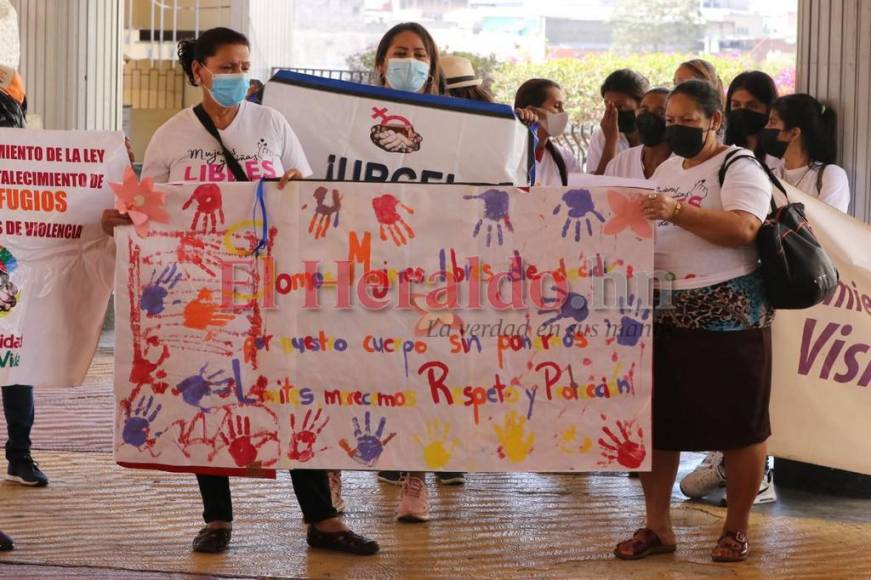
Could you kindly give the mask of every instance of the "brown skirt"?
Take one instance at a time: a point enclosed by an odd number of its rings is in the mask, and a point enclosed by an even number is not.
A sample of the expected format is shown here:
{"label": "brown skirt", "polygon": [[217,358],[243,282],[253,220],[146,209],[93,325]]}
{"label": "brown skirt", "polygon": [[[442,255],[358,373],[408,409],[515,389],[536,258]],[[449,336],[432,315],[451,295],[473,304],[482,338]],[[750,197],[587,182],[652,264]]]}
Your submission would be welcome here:
{"label": "brown skirt", "polygon": [[678,328],[662,325],[654,325],[653,448],[660,450],[685,451],[704,451],[736,449],[765,441],[771,434],[769,414],[772,362],[770,327],[731,331],[714,331]]}

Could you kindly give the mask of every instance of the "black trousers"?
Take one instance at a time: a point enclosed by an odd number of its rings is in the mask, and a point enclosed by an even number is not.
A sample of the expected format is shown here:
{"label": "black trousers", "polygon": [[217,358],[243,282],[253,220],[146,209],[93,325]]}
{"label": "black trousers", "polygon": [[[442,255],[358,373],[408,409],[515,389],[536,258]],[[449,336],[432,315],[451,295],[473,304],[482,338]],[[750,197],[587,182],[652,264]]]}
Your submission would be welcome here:
{"label": "black trousers", "polygon": [[22,385],[2,386],[2,398],[5,418],[7,425],[8,438],[5,447],[7,461],[17,459],[30,455],[31,444],[30,435],[34,420],[34,406],[33,387]]}
{"label": "black trousers", "polygon": [[[332,504],[327,472],[323,470],[290,470],[293,487],[305,521],[310,524],[337,517],[338,513]],[[228,476],[197,475],[198,482],[204,506],[203,517],[206,523],[217,521],[231,522],[233,518],[231,493]]]}

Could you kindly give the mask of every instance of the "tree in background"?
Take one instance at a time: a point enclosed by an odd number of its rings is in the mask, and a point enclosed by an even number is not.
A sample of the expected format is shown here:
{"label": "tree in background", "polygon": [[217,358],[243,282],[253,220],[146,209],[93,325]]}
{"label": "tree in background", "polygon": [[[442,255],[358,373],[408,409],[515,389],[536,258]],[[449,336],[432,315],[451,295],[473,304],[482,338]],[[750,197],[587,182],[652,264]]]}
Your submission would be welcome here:
{"label": "tree in background", "polygon": [[705,21],[702,17],[698,0],[617,0],[611,20],[613,26],[612,49],[622,53],[639,52],[682,51],[689,52],[697,50],[704,33]]}

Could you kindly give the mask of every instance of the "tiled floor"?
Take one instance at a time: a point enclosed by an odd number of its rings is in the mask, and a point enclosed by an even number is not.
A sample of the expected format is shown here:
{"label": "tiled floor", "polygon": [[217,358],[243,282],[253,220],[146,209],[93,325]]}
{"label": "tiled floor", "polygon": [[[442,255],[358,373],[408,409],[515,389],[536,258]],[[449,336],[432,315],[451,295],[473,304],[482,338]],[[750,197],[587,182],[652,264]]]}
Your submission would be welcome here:
{"label": "tiled floor", "polygon": [[[51,479],[49,488],[28,489],[8,483],[0,484],[0,527],[15,537],[16,551],[0,555],[0,575],[18,578],[49,576],[69,578],[175,578],[193,574],[235,577],[391,578],[396,577],[482,578],[531,577],[693,577],[718,575],[757,577],[871,577],[871,501],[845,500],[780,490],[781,502],[755,509],[753,520],[753,557],[740,565],[713,565],[708,556],[725,512],[720,507],[684,501],[675,493],[674,512],[680,544],[677,554],[631,563],[614,561],[611,546],[640,524],[642,504],[639,481],[619,475],[472,474],[465,488],[430,488],[434,518],[428,525],[396,524],[392,519],[398,489],[378,483],[372,473],[345,473],[348,520],[353,527],[380,540],[383,554],[365,559],[312,551],[305,546],[304,530],[286,473],[276,481],[234,480],[236,520],[232,550],[221,556],[191,554],[190,541],[200,525],[200,505],[193,477],[115,467],[111,454],[112,397],[110,352],[103,350],[96,357],[86,384],[79,389],[39,390],[33,453]],[[691,468],[696,456],[682,465],[684,470]]]}

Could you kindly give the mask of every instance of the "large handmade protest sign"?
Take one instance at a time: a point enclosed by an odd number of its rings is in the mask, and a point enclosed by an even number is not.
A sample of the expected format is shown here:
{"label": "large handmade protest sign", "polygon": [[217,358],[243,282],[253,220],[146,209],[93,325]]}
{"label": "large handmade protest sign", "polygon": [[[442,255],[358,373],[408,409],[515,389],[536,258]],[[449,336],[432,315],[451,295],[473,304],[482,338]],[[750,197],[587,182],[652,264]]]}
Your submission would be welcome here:
{"label": "large handmade protest sign", "polygon": [[529,131],[516,120],[511,107],[456,98],[418,94],[306,75],[280,70],[266,85],[263,102],[281,112],[305,146],[306,155],[317,179],[343,181],[359,181],[443,183],[501,183],[525,185],[529,183],[529,171],[532,161],[529,151]]}
{"label": "large handmade protest sign", "polygon": [[818,238],[839,269],[840,282],[834,294],[822,304],[807,310],[777,312],[773,335],[774,352],[773,387],[771,406],[772,432],[770,451],[777,456],[871,475],[871,331],[871,226],[845,215],[814,198],[791,188],[788,195],[805,205],[807,216]]}
{"label": "large handmade protest sign", "polygon": [[651,351],[649,290],[652,267],[652,230],[641,214],[637,190],[565,188],[518,190],[508,187],[307,182],[288,185],[282,192],[269,183],[258,196],[255,184],[165,185],[171,222],[140,235],[129,228],[117,229],[115,390],[117,402],[115,457],[121,465],[255,474],[274,468],[321,468],[504,471],[646,470],[650,468]]}
{"label": "large handmade protest sign", "polygon": [[109,181],[119,180],[129,162],[121,133],[0,129],[0,385],[19,384],[50,386],[67,386],[82,383],[98,341],[113,282],[113,256],[111,239],[101,232],[100,219],[103,209],[114,206]]}

